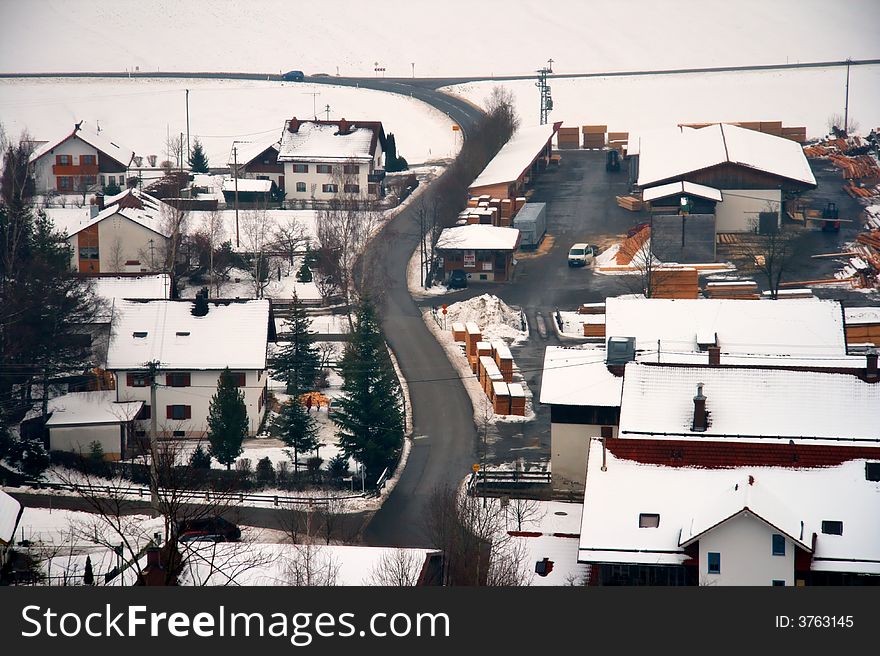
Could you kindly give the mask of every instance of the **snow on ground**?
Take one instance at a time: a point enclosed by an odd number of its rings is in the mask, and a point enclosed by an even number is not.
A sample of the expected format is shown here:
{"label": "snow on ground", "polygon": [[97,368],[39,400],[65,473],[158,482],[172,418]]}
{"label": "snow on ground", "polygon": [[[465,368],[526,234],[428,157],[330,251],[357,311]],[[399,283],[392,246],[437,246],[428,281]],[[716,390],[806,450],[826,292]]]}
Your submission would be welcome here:
{"label": "snow on ground", "polygon": [[[290,265],[288,260],[281,258],[271,258],[270,263],[271,269],[271,277],[263,291],[263,298],[283,300],[290,300],[296,295],[301,301],[311,304],[320,303],[323,298],[314,282],[301,283],[296,281],[296,274],[299,269],[299,264],[295,257],[294,264]],[[228,280],[220,282],[220,298],[255,298],[255,288],[251,272],[239,269],[231,269],[228,275]],[[205,286],[210,287],[212,296],[214,295],[214,285],[206,283],[198,284],[187,282],[180,290],[180,298],[195,298],[196,294]]]}
{"label": "snow on ground", "polygon": [[[560,78],[551,80],[553,104],[550,121],[561,121],[568,127],[603,123],[611,131],[639,132],[675,126],[679,123],[782,120],[785,126],[806,126],[808,138],[821,137],[828,132],[827,121],[830,115],[841,112],[846,73],[845,67],[771,71],[753,71],[624,77]],[[866,131],[880,123],[880,64],[850,67],[850,114]],[[503,86],[512,92],[524,127],[538,124],[538,102],[533,80],[503,81]],[[482,106],[498,82],[487,81],[446,87],[442,89]],[[657,68],[656,62],[642,62],[645,68]],[[689,59],[687,66],[699,65],[697,59]],[[645,102],[650,102],[651,111],[645,111]]]}
{"label": "snow on ground", "polygon": [[[76,121],[86,119],[92,124],[100,123],[102,134],[146,157],[154,153],[160,162],[165,159],[167,136],[186,135],[185,89],[189,89],[190,139],[200,138],[211,167],[227,167],[233,142],[263,142],[281,134],[284,120],[291,117],[312,118],[316,109],[321,109],[318,118],[325,118],[324,105],[330,105],[330,119],[382,120],[385,133],[394,133],[398,152],[412,164],[453,157],[460,147],[460,133],[452,130],[452,121],[446,114],[416,99],[367,89],[303,83],[238,80],[175,79],[168,80],[132,79],[0,79],[0,113],[7,136],[16,137],[26,129],[34,139],[50,140],[71,132]],[[17,57],[3,57],[3,61],[22,61]],[[59,63],[59,69],[67,70],[69,66]]]}
{"label": "snow on ground", "polygon": [[[540,0],[520,0],[501,30],[484,29],[473,39],[474,26],[494,26],[511,6],[506,0],[448,0],[443,3],[414,3],[401,10],[395,3],[381,3],[368,12],[353,13],[351,0],[328,0],[292,14],[286,0],[262,0],[258,5],[240,0],[217,0],[200,4],[195,15],[177,0],[155,0],[145,3],[129,0],[73,6],[65,0],[47,0],[37,3],[6,2],[0,32],[0,68],[5,71],[110,70],[168,70],[280,72],[292,69],[372,78],[377,61],[388,77],[533,73],[550,56],[535,44],[535,35],[552,35],[553,69],[559,72],[769,63],[876,57],[876,32],[880,11],[873,0],[837,3],[796,0],[742,0],[733,15],[728,0],[647,2],[623,9],[616,0],[564,1],[550,5]],[[708,35],[712,38],[674,38],[685,24],[689,35]],[[42,42],[58,45],[52,48],[33,48],[37,33]],[[296,39],[283,38],[293,23],[296,27]],[[378,38],[387,32],[389,24],[394,24],[394,38]],[[448,47],[467,38],[467,48]],[[317,98],[319,110],[325,101]]]}

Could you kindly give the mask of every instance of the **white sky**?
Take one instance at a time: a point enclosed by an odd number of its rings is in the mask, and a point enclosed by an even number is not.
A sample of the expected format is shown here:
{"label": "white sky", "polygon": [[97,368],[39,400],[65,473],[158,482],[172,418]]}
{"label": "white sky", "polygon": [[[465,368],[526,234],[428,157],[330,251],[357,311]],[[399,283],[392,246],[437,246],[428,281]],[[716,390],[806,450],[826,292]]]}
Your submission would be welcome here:
{"label": "white sky", "polygon": [[0,71],[66,71],[142,69],[275,72],[292,69],[347,75],[373,75],[376,61],[390,76],[416,75],[509,74],[533,72],[553,56],[556,72],[594,71],[879,57],[875,26],[880,22],[880,4],[874,0],[738,0],[670,1],[596,0],[562,0],[549,4],[540,0],[448,0],[441,2],[387,0],[366,5],[352,0],[326,0],[320,3],[239,0],[181,1],[0,0]]}

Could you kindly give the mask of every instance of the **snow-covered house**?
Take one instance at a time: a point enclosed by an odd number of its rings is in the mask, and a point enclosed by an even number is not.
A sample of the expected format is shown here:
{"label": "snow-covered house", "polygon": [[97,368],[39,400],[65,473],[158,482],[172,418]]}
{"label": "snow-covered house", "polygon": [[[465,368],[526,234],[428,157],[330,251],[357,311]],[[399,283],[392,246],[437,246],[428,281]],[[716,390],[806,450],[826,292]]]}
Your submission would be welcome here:
{"label": "snow-covered house", "polygon": [[132,150],[118,144],[111,138],[92,129],[83,121],[79,121],[70,132],[59,138],[45,142],[34,151],[30,157],[37,193],[42,194],[53,192],[72,194],[98,190],[113,183],[124,189],[126,172],[134,157]]}
{"label": "snow-covered house", "polygon": [[266,370],[267,342],[274,339],[274,321],[269,300],[217,300],[207,301],[208,311],[203,317],[194,315],[195,303],[188,300],[120,301],[115,308],[116,318],[108,352],[107,368],[115,376],[117,401],[143,401],[150,404],[150,384],[148,363],[155,362],[157,367],[157,408],[146,407],[137,428],[141,435],[145,435],[152,412],[156,412],[160,436],[168,437],[203,437],[207,429],[207,419],[210,400],[215,393],[220,373],[227,366],[234,374],[243,393],[248,416],[248,435],[255,435],[265,417],[268,376]]}
{"label": "snow-covered house", "polygon": [[284,189],[287,200],[306,200],[329,201],[344,195],[364,198],[377,199],[384,195],[384,151],[386,139],[382,123],[377,121],[353,121],[299,120],[294,117],[284,123],[277,159],[284,167]]}
{"label": "snow-covered house", "polygon": [[56,227],[66,231],[71,248],[71,267],[83,273],[112,273],[157,271],[164,263],[164,257],[171,235],[165,215],[164,203],[144,192],[128,189],[115,196],[104,199],[99,195],[96,204],[79,215],[65,215],[61,221],[56,221]]}
{"label": "snow-covered house", "polygon": [[247,143],[236,141],[233,145],[228,158],[228,165],[234,176],[243,179],[269,180],[275,183],[279,191],[285,191],[285,180],[284,163],[278,161],[280,146],[280,140],[275,138],[271,141],[267,141]]}
{"label": "snow-covered house", "polygon": [[22,505],[15,499],[0,489],[0,568],[6,563],[7,559],[8,550],[14,543],[15,534],[23,509]]}
{"label": "snow-covered house", "polygon": [[513,271],[513,253],[519,245],[520,231],[515,228],[478,224],[468,225],[446,228],[441,232],[435,248],[438,255],[437,267],[444,278],[455,269],[463,269],[469,280],[480,281],[505,281],[510,279]]}
{"label": "snow-covered house", "polygon": [[144,402],[140,400],[120,402],[116,400],[116,392],[112,390],[90,392],[71,392],[48,401],[49,417],[46,422],[50,450],[70,451],[89,455],[95,442],[99,445],[106,458],[116,460],[128,457],[133,445],[135,421],[143,410]]}
{"label": "snow-covered house", "polygon": [[781,221],[783,201],[807,190],[817,188],[817,183],[799,143],[786,138],[727,124],[714,124],[701,128],[681,127],[676,129],[651,132],[630,140],[628,153],[637,171],[637,184],[649,198],[657,194],[651,189],[682,182],[700,184],[701,192],[695,196],[711,195],[717,203],[714,209],[717,232],[740,232],[753,230],[760,213],[776,213],[776,225]]}

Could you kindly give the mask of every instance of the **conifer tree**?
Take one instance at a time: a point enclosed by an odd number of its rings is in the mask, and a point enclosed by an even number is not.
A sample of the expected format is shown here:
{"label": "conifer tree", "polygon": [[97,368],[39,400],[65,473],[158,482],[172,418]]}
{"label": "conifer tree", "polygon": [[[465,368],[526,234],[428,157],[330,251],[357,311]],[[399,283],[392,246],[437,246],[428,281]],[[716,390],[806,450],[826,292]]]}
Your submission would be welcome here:
{"label": "conifer tree", "polygon": [[391,466],[400,451],[405,430],[400,388],[374,308],[369,299],[363,299],[357,311],[355,329],[341,362],[341,372],[344,379],[341,397],[333,403],[337,410],[333,418],[338,428],[339,444],[346,456],[353,457],[363,464],[370,480],[375,480],[385,467]]}
{"label": "conifer tree", "polygon": [[314,451],[319,445],[317,437],[317,426],[315,420],[302,403],[298,397],[293,397],[282,406],[280,413],[273,422],[273,427],[276,434],[293,452],[294,471],[298,467],[297,462],[300,454]]}
{"label": "conifer tree", "polygon": [[190,168],[193,173],[209,173],[209,167],[208,160],[205,154],[201,143],[198,138],[195,138],[191,154],[188,161]]}
{"label": "conifer tree", "polygon": [[236,385],[236,381],[228,367],[222,371],[218,381],[217,392],[212,398],[209,405],[208,426],[209,454],[229,470],[243,450],[242,443],[248,428],[248,417],[243,395]]}
{"label": "conifer tree", "polygon": [[87,558],[85,564],[83,580],[84,584],[89,586],[94,585],[94,576],[92,563],[90,558],[87,554]]}
{"label": "conifer tree", "polygon": [[320,367],[320,356],[313,342],[309,318],[299,299],[295,296],[293,300],[288,326],[290,332],[289,341],[283,343],[269,363],[269,369],[273,377],[286,382],[286,393],[295,396],[312,389]]}

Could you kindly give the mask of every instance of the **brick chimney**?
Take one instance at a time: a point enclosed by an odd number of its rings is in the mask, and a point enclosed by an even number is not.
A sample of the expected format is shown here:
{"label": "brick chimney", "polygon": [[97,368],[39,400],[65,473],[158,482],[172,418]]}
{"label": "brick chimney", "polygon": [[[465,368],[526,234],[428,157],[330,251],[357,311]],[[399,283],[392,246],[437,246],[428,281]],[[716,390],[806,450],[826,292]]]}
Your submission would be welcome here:
{"label": "brick chimney", "polygon": [[697,388],[697,394],[693,397],[694,407],[694,413],[692,430],[695,432],[705,432],[707,428],[706,398],[703,394],[703,383],[698,383]]}
{"label": "brick chimney", "polygon": [[708,349],[709,366],[720,366],[720,346],[710,346]]}
{"label": "brick chimney", "polygon": [[344,117],[339,120],[339,127],[338,134],[343,135],[348,134],[350,128],[350,124],[346,120]]}
{"label": "brick chimney", "polygon": [[95,196],[95,204],[99,211],[101,211],[105,208],[104,201],[104,197],[103,193],[98,192]]}
{"label": "brick chimney", "polygon": [[880,376],[880,372],[878,372],[878,350],[875,348],[871,348],[866,353],[866,380],[871,381],[877,381]]}
{"label": "brick chimney", "polygon": [[288,123],[288,128],[287,128],[290,133],[297,133],[301,123],[295,116],[290,119]]}

